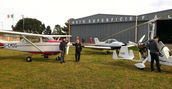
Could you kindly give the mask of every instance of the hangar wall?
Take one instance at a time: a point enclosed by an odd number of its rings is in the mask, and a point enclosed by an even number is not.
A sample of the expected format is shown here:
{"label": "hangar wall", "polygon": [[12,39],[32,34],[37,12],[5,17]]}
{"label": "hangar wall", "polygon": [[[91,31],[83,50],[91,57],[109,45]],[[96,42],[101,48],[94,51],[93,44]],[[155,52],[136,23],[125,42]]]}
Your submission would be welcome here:
{"label": "hangar wall", "polygon": [[[121,31],[132,26],[135,26],[136,24],[136,16],[134,15],[120,15],[102,14],[97,14],[95,15],[89,16],[81,18],[70,20],[71,30],[70,32],[72,36],[71,41],[75,41],[76,40],[76,36],[79,36],[80,40],[83,38],[87,41],[85,42],[89,42],[89,38],[92,37],[92,38],[97,37],[101,40],[111,35]],[[135,28],[133,28],[133,29],[116,36],[112,37],[120,41],[126,42],[131,41],[135,41],[135,37],[137,37],[137,42],[145,33],[146,35],[146,40],[148,37],[148,24],[145,24],[145,25],[138,27],[137,34],[137,36],[135,36]],[[158,18],[162,16],[167,15],[162,19],[172,19],[172,14],[168,14],[171,13],[172,13],[172,10],[167,10],[163,11],[157,12],[145,14],[137,16],[138,18],[137,23],[140,24],[146,22],[155,18]]]}

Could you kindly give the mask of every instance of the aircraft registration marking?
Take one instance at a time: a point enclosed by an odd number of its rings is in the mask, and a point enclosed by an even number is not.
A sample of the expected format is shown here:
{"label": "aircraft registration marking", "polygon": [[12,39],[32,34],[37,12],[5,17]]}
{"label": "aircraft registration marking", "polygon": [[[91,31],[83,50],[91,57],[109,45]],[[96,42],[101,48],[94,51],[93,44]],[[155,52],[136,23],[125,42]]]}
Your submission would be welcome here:
{"label": "aircraft registration marking", "polygon": [[12,48],[17,48],[17,43],[9,43],[5,45],[5,47]]}

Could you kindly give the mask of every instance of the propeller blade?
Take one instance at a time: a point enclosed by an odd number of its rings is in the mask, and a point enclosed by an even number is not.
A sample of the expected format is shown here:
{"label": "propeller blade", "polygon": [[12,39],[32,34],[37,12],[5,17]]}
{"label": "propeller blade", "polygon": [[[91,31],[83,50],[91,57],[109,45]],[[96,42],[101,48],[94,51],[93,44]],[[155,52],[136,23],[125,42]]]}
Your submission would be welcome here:
{"label": "propeller blade", "polygon": [[139,43],[141,43],[145,37],[145,36],[144,34],[138,42]]}

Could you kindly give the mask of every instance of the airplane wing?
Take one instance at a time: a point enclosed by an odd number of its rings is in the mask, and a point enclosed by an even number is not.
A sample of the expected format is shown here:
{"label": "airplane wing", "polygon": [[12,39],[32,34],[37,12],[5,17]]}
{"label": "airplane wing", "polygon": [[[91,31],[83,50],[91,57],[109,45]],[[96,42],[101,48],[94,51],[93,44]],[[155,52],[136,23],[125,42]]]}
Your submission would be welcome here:
{"label": "airplane wing", "polygon": [[111,50],[113,48],[109,47],[99,46],[83,46],[86,48],[98,49],[102,50],[106,49],[104,50]]}
{"label": "airplane wing", "polygon": [[47,35],[37,34],[27,33],[21,32],[7,31],[1,31],[0,29],[0,33],[7,34],[19,35],[23,36],[22,35],[26,36],[30,36],[43,37],[71,37],[71,35]]}

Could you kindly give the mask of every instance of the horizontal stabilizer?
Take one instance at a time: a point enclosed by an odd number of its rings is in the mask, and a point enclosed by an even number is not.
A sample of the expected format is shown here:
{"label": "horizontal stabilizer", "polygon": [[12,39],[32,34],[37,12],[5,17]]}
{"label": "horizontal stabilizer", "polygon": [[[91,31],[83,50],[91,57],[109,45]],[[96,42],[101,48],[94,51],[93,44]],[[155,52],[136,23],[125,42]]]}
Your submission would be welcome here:
{"label": "horizontal stabilizer", "polygon": [[111,50],[111,47],[98,46],[84,46],[85,48],[98,49],[102,49]]}

